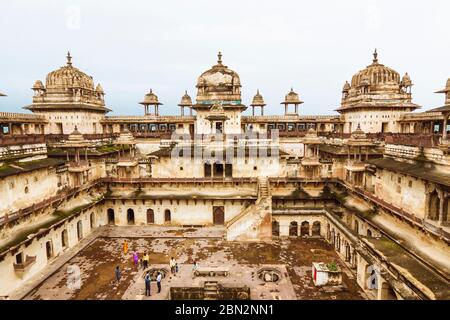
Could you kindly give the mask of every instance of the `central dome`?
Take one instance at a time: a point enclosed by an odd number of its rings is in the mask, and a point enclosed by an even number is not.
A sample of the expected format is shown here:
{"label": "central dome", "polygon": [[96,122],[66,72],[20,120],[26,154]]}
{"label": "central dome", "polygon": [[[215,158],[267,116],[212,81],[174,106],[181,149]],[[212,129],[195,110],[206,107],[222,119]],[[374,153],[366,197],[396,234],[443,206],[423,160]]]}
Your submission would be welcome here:
{"label": "central dome", "polygon": [[222,56],[219,51],[217,64],[210,69],[201,74],[197,82],[197,104],[206,105],[212,105],[218,103],[226,105],[241,105],[241,90],[240,92],[241,85],[239,75],[234,71],[230,69],[222,63]]}
{"label": "central dome", "polygon": [[400,76],[398,72],[382,64],[378,63],[378,55],[376,50],[374,53],[374,58],[372,64],[368,66],[364,69],[355,74],[352,78],[351,85],[352,88],[357,88],[363,86],[369,86],[373,89],[377,89],[378,86],[383,85],[392,85],[398,87],[400,83]]}
{"label": "central dome", "polygon": [[79,70],[78,68],[73,67],[71,60],[72,58],[68,52],[67,59],[67,64],[64,66],[56,70],[49,73],[46,78],[46,89],[50,91],[54,89],[79,88],[94,91],[94,82],[92,77]]}

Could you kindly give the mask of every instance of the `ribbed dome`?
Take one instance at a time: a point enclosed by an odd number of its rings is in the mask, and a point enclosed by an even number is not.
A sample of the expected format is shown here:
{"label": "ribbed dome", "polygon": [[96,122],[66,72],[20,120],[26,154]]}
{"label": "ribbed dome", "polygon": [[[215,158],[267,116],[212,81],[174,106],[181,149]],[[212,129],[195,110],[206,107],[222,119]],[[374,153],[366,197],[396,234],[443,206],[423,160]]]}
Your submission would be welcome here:
{"label": "ribbed dome", "polygon": [[105,107],[104,94],[103,88],[99,84],[95,90],[93,78],[76,68],[72,64],[72,56],[67,52],[67,65],[49,73],[46,78],[46,86],[38,79],[33,85],[32,90],[34,91],[33,104],[23,108],[34,111],[45,110],[58,110],[65,109],[92,110],[106,113],[111,110]]}
{"label": "ribbed dome", "polygon": [[379,85],[390,84],[400,84],[400,77],[399,73],[392,69],[383,65],[383,64],[378,63],[378,55],[375,49],[373,63],[357,73],[352,77],[351,87],[356,88],[362,86],[371,86],[375,87]]}
{"label": "ribbed dome", "polygon": [[49,73],[46,78],[46,86],[47,90],[50,89],[80,88],[94,91],[94,83],[92,77],[88,75],[76,68],[72,66],[70,53],[68,53],[67,58],[67,65]]}
{"label": "ribbed dome", "polygon": [[191,97],[187,94],[187,91],[185,91],[185,93],[182,97],[180,103],[177,105],[182,106],[192,106],[192,101]]}
{"label": "ribbed dome", "polygon": [[152,89],[150,89],[149,93],[148,93],[144,96],[144,100],[139,104],[146,105],[161,105],[163,104],[159,102],[157,95],[152,92]]}
{"label": "ribbed dome", "polygon": [[258,88],[256,95],[253,98],[251,106],[265,106],[266,104],[265,105],[263,97],[260,93]]}

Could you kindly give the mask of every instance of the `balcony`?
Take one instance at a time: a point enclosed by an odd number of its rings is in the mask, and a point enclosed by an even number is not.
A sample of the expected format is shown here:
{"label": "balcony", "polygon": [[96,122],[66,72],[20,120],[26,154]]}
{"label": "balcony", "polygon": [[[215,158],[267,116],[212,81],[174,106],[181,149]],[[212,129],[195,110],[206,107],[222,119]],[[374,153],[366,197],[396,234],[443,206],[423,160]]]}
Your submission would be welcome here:
{"label": "balcony", "polygon": [[305,157],[301,160],[301,164],[304,166],[320,166],[321,164],[321,163],[317,157]]}
{"label": "balcony", "polygon": [[84,172],[89,170],[89,162],[85,160],[83,160],[78,162],[72,161],[67,164],[69,173],[70,172],[76,172],[74,173]]}
{"label": "balcony", "polygon": [[366,165],[364,162],[360,161],[348,160],[346,164],[345,163],[345,168],[346,170],[356,172],[361,171],[365,171]]}
{"label": "balcony", "polygon": [[28,256],[27,254],[25,261],[21,263],[13,263],[15,272],[21,279],[25,273],[29,270],[30,270],[31,266],[36,263],[36,256]]}
{"label": "balcony", "polygon": [[136,158],[128,157],[120,157],[117,162],[117,166],[120,167],[133,167],[138,165],[138,161]]}

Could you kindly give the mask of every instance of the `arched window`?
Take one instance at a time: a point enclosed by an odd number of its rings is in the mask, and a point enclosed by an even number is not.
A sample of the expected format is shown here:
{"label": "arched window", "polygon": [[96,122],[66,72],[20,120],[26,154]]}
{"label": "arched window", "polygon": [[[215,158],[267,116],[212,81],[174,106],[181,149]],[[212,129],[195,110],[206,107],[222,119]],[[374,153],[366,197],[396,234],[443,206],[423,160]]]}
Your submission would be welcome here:
{"label": "arched window", "polygon": [[64,248],[68,247],[68,233],[66,229],[62,231],[61,236],[61,244],[62,248]]}
{"label": "arched window", "polygon": [[312,236],[320,236],[321,226],[321,225],[320,221],[315,221],[312,226]]}
{"label": "arched window", "polygon": [[298,235],[298,223],[296,221],[292,221],[289,226],[289,236],[293,236],[297,237]]}
{"label": "arched window", "polygon": [[83,233],[82,222],[81,220],[77,222],[77,232],[78,240],[81,240],[83,237]]}
{"label": "arched window", "polygon": [[272,236],[279,237],[280,235],[280,229],[279,222],[275,220],[273,220],[272,223]]}
{"label": "arched window", "polygon": [[95,228],[95,220],[94,213],[90,213],[90,225],[91,229],[94,228]]}
{"label": "arched window", "polygon": [[47,259],[49,259],[53,257],[53,245],[51,240],[50,240],[46,242],[46,251]]}
{"label": "arched window", "polygon": [[301,236],[309,236],[309,222],[307,221],[303,221],[301,225]]}

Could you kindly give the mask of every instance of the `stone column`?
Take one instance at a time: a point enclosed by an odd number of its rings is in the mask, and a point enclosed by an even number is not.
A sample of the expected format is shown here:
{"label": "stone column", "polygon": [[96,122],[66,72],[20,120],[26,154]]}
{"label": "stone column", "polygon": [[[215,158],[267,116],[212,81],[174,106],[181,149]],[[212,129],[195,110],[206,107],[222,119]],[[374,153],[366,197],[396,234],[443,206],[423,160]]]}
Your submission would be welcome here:
{"label": "stone column", "polygon": [[437,190],[438,192],[438,196],[440,201],[439,202],[439,213],[438,220],[439,224],[442,224],[443,220],[444,212],[444,199],[445,201],[444,192],[441,190]]}
{"label": "stone column", "polygon": [[446,140],[447,138],[447,129],[448,115],[449,117],[448,113],[443,113],[443,127],[442,131],[443,129],[442,136],[443,140]]}

